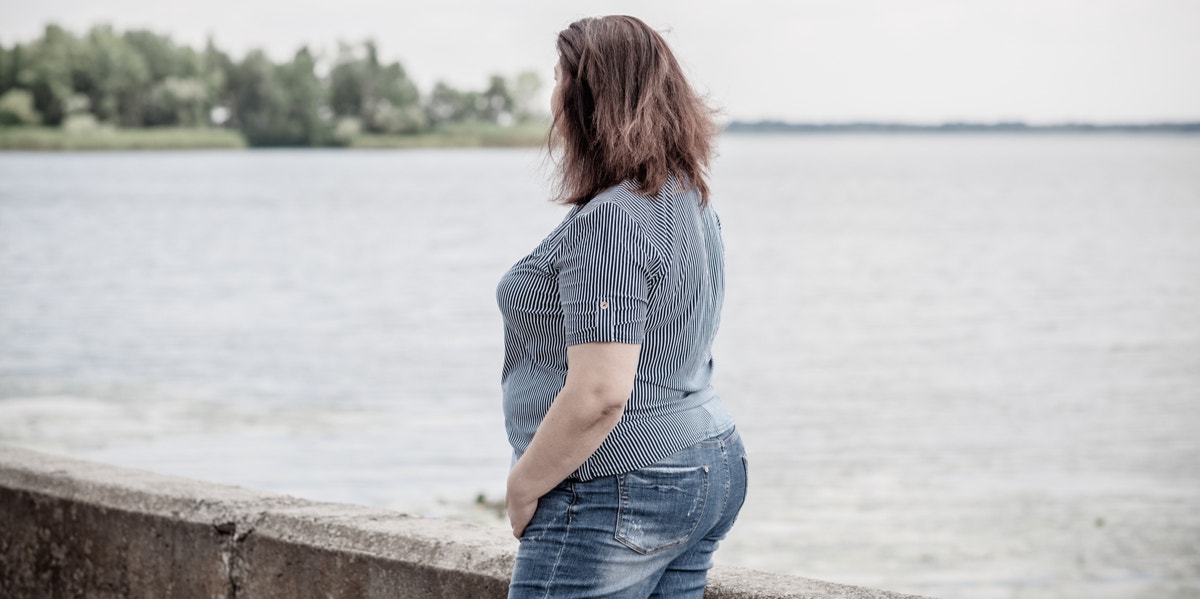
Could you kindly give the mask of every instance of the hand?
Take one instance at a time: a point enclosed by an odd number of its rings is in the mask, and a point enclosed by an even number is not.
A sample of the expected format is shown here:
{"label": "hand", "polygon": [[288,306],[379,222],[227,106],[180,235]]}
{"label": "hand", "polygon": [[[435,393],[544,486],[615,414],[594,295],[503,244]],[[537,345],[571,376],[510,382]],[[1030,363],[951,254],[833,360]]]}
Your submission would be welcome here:
{"label": "hand", "polygon": [[521,493],[520,485],[510,477],[508,482],[505,500],[506,509],[508,514],[514,537],[520,539],[525,529],[533,517],[538,505],[538,497],[531,499]]}

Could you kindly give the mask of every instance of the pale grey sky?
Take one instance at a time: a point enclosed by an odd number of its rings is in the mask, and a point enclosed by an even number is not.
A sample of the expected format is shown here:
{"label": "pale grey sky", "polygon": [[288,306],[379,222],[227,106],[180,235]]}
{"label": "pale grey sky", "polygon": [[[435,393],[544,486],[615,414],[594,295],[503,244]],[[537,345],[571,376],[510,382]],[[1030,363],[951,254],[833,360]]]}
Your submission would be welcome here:
{"label": "pale grey sky", "polygon": [[56,22],[80,33],[95,23],[107,22],[122,30],[139,27],[169,34],[177,41],[200,46],[210,32],[219,45],[240,57],[248,48],[261,47],[277,58],[286,58],[302,45],[332,54],[338,40],[376,39],[386,59],[400,59],[425,92],[439,78],[461,87],[482,87],[488,74],[534,69],[551,81],[555,33],[581,15],[634,14],[665,33],[699,89],[708,92],[729,118],[845,121],[865,119],[929,122],[948,120],[1100,121],[1200,120],[1200,0],[773,0],[738,2],[707,0],[612,0],[406,1],[208,0],[188,3],[168,0],[0,0],[0,44],[36,38],[47,22]]}

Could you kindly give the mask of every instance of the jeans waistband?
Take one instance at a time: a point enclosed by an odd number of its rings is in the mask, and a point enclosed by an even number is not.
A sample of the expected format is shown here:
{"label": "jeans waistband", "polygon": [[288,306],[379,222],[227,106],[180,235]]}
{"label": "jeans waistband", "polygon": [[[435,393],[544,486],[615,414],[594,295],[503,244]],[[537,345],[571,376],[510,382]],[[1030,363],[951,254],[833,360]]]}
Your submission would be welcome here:
{"label": "jeans waistband", "polygon": [[726,447],[734,443],[740,436],[736,426],[730,426],[729,429],[707,439],[697,442],[695,446],[704,447]]}

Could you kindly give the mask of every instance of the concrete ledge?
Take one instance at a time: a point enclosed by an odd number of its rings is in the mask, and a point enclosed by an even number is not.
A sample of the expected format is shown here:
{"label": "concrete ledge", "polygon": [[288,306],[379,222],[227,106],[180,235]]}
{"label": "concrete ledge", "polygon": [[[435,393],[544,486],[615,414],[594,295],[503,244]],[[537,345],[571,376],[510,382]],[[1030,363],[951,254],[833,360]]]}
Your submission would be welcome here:
{"label": "concrete ledge", "polygon": [[[232,599],[328,597],[345,598],[504,598],[517,544],[497,531],[454,521],[410,517],[396,512],[357,506],[312,502],[275,494],[110,466],[0,446],[0,598],[69,597],[198,597]],[[743,569],[717,568],[711,574],[706,599],[897,599],[914,596]]]}

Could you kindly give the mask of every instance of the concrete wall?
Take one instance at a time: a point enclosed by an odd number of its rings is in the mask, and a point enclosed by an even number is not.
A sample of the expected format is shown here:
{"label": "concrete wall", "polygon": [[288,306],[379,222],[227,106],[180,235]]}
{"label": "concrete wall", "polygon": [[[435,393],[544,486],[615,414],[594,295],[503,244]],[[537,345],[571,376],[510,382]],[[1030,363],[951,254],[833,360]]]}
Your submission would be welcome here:
{"label": "concrete wall", "polygon": [[[92,463],[0,446],[0,597],[11,599],[44,597],[269,599],[278,598],[505,598],[516,542],[501,532],[455,521],[409,517],[396,512],[355,506],[312,502],[275,494]],[[874,598],[895,599],[914,596],[741,569],[717,568],[711,573],[706,599],[795,598],[826,599]]]}

